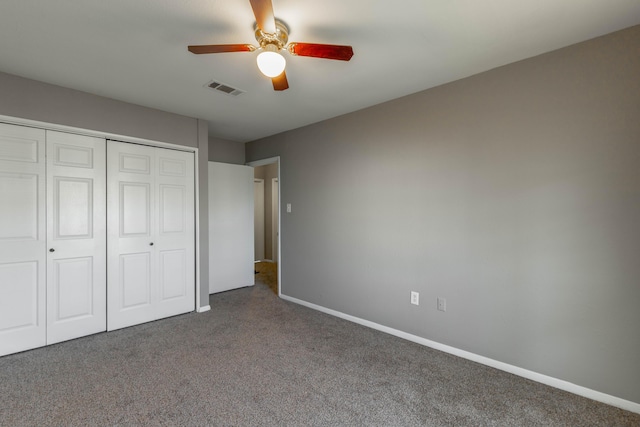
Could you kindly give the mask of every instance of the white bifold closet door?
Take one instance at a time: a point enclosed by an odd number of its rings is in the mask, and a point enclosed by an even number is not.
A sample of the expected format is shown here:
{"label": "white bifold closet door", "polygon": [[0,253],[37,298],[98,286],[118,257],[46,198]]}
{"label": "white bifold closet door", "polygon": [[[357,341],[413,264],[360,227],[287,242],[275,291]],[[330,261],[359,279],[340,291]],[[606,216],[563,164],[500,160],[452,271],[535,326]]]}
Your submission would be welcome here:
{"label": "white bifold closet door", "polygon": [[0,124],[0,355],[26,350],[106,330],[105,143],[102,139],[5,124]]}
{"label": "white bifold closet door", "polygon": [[112,330],[195,310],[195,244],[194,153],[109,141],[107,145],[107,165],[108,281],[108,300],[107,329]]}
{"label": "white bifold closet door", "polygon": [[0,124],[0,356],[45,345],[46,341],[46,246],[45,131],[26,127]]}
{"label": "white bifold closet door", "polygon": [[105,161],[106,151],[104,139],[51,131],[46,131],[47,157],[47,345],[99,332],[106,330],[106,169]]}

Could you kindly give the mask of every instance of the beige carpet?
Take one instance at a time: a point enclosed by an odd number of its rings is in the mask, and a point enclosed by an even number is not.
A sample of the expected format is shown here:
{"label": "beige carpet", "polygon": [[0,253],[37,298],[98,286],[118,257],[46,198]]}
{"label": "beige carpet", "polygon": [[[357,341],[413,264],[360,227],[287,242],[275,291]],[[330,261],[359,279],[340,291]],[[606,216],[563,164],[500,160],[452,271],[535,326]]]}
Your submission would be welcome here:
{"label": "beige carpet", "polygon": [[274,294],[278,295],[277,272],[278,264],[271,262],[259,262],[255,264],[255,270],[257,273],[255,277],[257,283],[261,283],[265,285],[274,292]]}

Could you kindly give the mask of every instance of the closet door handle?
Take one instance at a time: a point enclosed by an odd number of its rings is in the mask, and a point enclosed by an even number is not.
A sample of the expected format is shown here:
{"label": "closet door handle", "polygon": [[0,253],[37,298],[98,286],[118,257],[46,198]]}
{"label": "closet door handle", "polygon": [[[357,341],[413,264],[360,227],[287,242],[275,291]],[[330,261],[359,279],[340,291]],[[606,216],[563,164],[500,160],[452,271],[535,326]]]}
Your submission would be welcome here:
{"label": "closet door handle", "polygon": [[155,244],[152,242],[150,242],[149,245],[152,246]]}
{"label": "closet door handle", "polygon": [[55,252],[55,249],[54,248],[50,248],[49,251],[50,252]]}

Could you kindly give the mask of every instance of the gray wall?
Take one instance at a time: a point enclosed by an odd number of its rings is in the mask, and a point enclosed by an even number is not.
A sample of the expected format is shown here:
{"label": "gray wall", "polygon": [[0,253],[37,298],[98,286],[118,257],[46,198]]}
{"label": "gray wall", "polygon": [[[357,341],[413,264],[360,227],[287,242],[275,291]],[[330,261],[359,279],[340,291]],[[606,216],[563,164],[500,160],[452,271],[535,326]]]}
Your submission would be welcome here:
{"label": "gray wall", "polygon": [[[247,144],[247,161],[281,155],[281,204],[292,203],[292,214],[282,213],[282,290],[283,294],[634,402],[640,402],[640,332],[640,54],[640,25],[616,33],[513,64],[351,114]],[[436,311],[436,297],[447,297],[447,313]],[[411,290],[420,292],[420,306],[409,305]]]}
{"label": "gray wall", "polygon": [[211,137],[210,136],[208,141],[209,149],[209,161],[245,165],[245,144]]}
{"label": "gray wall", "polygon": [[200,245],[201,305],[208,306],[208,192],[207,188],[208,126],[206,121],[196,119],[144,107],[40,82],[0,72],[0,115],[4,115],[85,129],[194,147],[199,149],[200,231]]}
{"label": "gray wall", "polygon": [[0,114],[81,128],[195,147],[198,140],[198,129],[195,119],[98,96],[83,92],[32,80],[0,72]]}

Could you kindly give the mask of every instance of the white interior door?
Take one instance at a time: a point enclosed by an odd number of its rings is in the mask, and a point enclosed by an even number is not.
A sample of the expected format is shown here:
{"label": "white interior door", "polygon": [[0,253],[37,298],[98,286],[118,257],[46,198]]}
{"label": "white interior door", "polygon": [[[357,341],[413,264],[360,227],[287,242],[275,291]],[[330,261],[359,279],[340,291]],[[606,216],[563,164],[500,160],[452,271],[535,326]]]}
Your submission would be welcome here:
{"label": "white interior door", "polygon": [[255,261],[260,261],[265,259],[265,217],[264,213],[265,205],[264,200],[265,202],[264,179],[254,179],[254,255]]}
{"label": "white interior door", "polygon": [[252,167],[214,162],[209,162],[209,249],[210,263],[209,292],[214,293],[252,285],[255,283],[254,266],[254,189],[253,184],[254,172]]}
{"label": "white interior door", "polygon": [[108,243],[108,331],[190,311],[195,308],[195,217],[194,194],[194,157],[193,153],[108,141],[107,155]]}
{"label": "white interior door", "polygon": [[272,259],[274,262],[278,262],[279,242],[279,187],[277,178],[272,178],[272,200],[271,204],[272,210]]}
{"label": "white interior door", "polygon": [[38,129],[4,124],[0,124],[0,355],[21,351],[41,346],[46,344],[46,278],[45,165],[45,131]]}
{"label": "white interior door", "polygon": [[52,131],[47,131],[47,248],[47,345],[106,330],[106,189],[105,140],[101,139]]}

